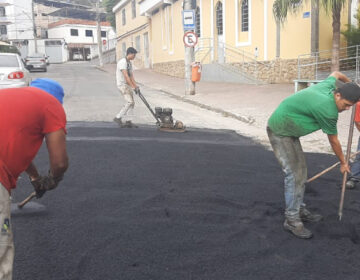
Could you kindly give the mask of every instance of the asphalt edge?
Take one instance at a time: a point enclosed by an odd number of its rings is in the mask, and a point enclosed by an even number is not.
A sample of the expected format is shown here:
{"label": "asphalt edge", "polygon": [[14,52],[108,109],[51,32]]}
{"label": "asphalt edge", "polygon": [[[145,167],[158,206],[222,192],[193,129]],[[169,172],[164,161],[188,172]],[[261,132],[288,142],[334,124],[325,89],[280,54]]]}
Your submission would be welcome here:
{"label": "asphalt edge", "polygon": [[[235,114],[231,112],[215,107],[201,103],[200,102],[189,99],[185,96],[181,96],[174,94],[169,91],[159,88],[155,88],[144,84],[140,82],[138,82],[139,85],[155,90],[159,91],[174,99],[196,106],[200,108],[204,109],[221,114],[224,117],[229,117],[245,123],[248,124],[253,124],[255,121],[255,119],[251,117],[241,116]],[[96,65],[95,68],[96,68],[101,71],[105,72],[110,73],[109,71]]]}

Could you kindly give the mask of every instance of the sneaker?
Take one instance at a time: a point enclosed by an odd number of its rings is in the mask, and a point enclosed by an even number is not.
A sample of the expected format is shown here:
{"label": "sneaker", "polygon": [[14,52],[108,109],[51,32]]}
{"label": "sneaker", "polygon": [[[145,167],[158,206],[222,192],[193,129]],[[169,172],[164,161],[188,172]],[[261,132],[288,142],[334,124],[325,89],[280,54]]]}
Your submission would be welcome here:
{"label": "sneaker", "polygon": [[122,126],[123,124],[121,118],[118,118],[116,117],[112,120],[115,122],[119,125]]}
{"label": "sneaker", "polygon": [[305,228],[303,223],[302,222],[299,218],[295,219],[290,219],[286,218],[283,225],[285,230],[289,231],[297,237],[303,239],[308,239],[312,237],[313,235],[311,231]]}
{"label": "sneaker", "polygon": [[356,185],[356,181],[355,181],[351,179],[349,179],[346,183],[346,188],[350,189],[354,189]]}
{"label": "sneaker", "polygon": [[323,216],[319,214],[314,214],[310,212],[310,211],[305,208],[300,208],[300,217],[303,222],[318,222],[322,220],[323,218]]}

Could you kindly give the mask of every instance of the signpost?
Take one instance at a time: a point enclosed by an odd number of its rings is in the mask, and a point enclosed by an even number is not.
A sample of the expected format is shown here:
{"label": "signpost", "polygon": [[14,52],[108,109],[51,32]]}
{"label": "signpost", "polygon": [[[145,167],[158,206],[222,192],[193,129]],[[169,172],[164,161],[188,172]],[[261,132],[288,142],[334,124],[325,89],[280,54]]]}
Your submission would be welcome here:
{"label": "signpost", "polygon": [[196,28],[195,10],[196,6],[196,0],[184,0],[183,5],[183,9],[182,13],[183,17],[183,25],[184,33],[183,40],[185,48],[184,67],[185,65],[185,95],[195,95],[195,83],[191,80],[192,70],[192,66],[191,66],[195,59],[194,47],[197,43],[198,39],[195,33],[193,32]]}
{"label": "signpost", "polygon": [[183,27],[185,31],[188,30],[195,30],[195,26],[196,22],[195,17],[195,11],[193,10],[183,10]]}
{"label": "signpost", "polygon": [[192,31],[189,31],[185,33],[183,37],[183,41],[185,46],[188,47],[192,47],[196,46],[196,45],[198,42],[198,38],[196,34]]}

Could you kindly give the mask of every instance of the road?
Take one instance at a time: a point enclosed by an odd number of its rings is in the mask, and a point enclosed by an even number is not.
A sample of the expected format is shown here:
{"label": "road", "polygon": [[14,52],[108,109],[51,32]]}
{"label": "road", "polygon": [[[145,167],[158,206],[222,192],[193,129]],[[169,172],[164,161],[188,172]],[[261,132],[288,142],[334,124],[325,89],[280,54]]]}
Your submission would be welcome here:
{"label": "road", "polygon": [[[338,185],[342,179],[335,170],[307,186],[306,198],[309,208],[323,214],[326,219],[318,224],[308,225],[315,235],[314,239],[305,241],[293,237],[282,229],[283,215],[283,192],[281,171],[272,153],[249,139],[227,130],[190,129],[185,133],[164,133],[156,130],[144,107],[137,107],[139,129],[120,129],[112,122],[113,112],[120,103],[112,79],[99,70],[79,64],[68,64],[59,66],[52,65],[46,76],[54,78],[63,83],[68,94],[65,105],[70,121],[68,127],[68,150],[70,157],[70,168],[59,188],[46,194],[38,203],[45,206],[45,210],[34,212],[17,212],[13,217],[16,253],[13,280],[78,280],[170,280],[197,279],[201,280],[316,279],[358,279],[359,272],[360,190],[347,191],[343,221],[339,223],[336,216],[340,193]],[[318,154],[308,154],[309,174],[317,173],[335,161],[333,156]],[[202,123],[202,113],[190,107],[182,108],[180,101],[172,106],[182,117],[190,114],[190,124]],[[32,191],[26,176],[22,176],[13,195],[13,202],[21,200]],[[35,161],[42,173],[46,172],[48,167],[46,151],[43,146]],[[161,101],[157,93],[145,88],[143,92],[156,101]]]}

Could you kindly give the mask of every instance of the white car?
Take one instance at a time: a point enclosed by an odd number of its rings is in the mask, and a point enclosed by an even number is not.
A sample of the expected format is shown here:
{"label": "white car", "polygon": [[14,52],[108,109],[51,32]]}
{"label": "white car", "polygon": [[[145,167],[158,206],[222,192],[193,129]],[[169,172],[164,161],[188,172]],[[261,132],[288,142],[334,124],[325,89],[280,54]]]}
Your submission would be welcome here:
{"label": "white car", "polygon": [[10,88],[23,87],[28,86],[31,81],[30,75],[19,55],[14,53],[0,53],[0,89],[6,88]]}

